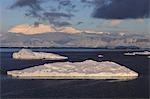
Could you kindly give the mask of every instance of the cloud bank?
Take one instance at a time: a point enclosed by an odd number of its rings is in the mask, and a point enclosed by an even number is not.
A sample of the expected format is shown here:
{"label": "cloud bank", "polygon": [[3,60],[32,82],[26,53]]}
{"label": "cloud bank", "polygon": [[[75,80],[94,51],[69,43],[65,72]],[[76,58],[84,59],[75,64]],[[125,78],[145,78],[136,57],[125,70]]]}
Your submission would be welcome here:
{"label": "cloud bank", "polygon": [[[149,12],[149,8],[150,4],[149,0],[103,0],[108,3],[103,3],[103,5],[99,4],[95,4],[95,9],[93,13],[93,17],[96,18],[111,19],[129,19],[144,18],[148,18],[150,17]],[[102,2],[98,2],[96,3],[100,3]],[[112,1],[110,2],[107,1]]]}
{"label": "cloud bank", "polygon": [[28,7],[33,9],[36,10],[41,10],[42,9],[41,4],[42,3],[46,0],[16,0],[14,4],[12,4],[10,8],[24,7]]}
{"label": "cloud bank", "polygon": [[[139,19],[150,18],[149,9],[150,4],[149,0],[79,0],[81,4],[77,3],[76,0],[13,0],[15,1],[11,6],[10,8],[12,9],[19,8],[25,8],[25,15],[31,17],[38,19],[40,21],[48,22],[51,24],[52,24],[57,27],[65,26],[69,26],[73,24],[72,22],[67,20],[70,20],[74,15],[75,17],[77,13],[75,12],[74,11],[76,7],[80,6],[84,6],[86,5],[90,7],[93,7],[93,13],[91,13],[92,18],[105,19],[111,20],[112,21],[111,24],[112,26],[116,26],[122,22],[119,20],[130,19]],[[41,4],[46,3],[47,3],[50,9],[49,9]],[[85,22],[77,22],[80,20],[76,20],[77,26]],[[56,3],[54,7],[53,5],[54,1]],[[82,12],[85,13],[89,13],[87,12]]]}

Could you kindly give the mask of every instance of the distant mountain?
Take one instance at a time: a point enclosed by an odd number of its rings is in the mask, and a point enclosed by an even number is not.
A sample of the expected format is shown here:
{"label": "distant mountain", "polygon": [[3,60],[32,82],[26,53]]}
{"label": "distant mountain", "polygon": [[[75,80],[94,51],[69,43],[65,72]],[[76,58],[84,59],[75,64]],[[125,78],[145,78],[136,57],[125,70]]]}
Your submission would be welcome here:
{"label": "distant mountain", "polygon": [[136,48],[136,47],[140,47],[144,48],[146,47],[150,48],[150,39],[149,35],[139,34],[129,34],[120,35],[120,33],[105,33],[101,34],[91,33],[83,33],[85,32],[79,33],[75,33],[57,32],[47,32],[49,33],[44,33],[28,35],[21,33],[1,33],[4,34],[0,36],[0,42],[1,42],[0,46],[3,47],[107,47],[114,48],[118,46],[121,46],[121,48],[123,48],[122,46],[129,47],[128,46]]}
{"label": "distant mountain", "polygon": [[42,33],[51,32],[55,32],[55,29],[52,28],[52,26],[40,24],[38,25],[34,25],[24,24],[20,24],[22,25],[18,25],[11,28],[8,32],[16,33],[20,33],[28,35],[38,34]]}
{"label": "distant mountain", "polygon": [[3,47],[102,47],[119,48],[136,48],[140,47],[144,48],[146,47],[150,48],[150,36],[145,34],[135,34],[119,32],[114,33],[108,32],[99,32],[87,30],[82,31],[74,28],[72,27],[55,27],[51,25],[37,24],[32,25],[26,24],[21,24],[23,25],[19,25],[15,26],[8,31],[8,33],[1,33],[0,38],[0,46]]}
{"label": "distant mountain", "polygon": [[51,32],[60,32],[72,34],[75,33],[75,34],[78,33],[82,33],[82,32],[86,33],[90,33],[103,34],[103,32],[91,31],[88,30],[82,31],[72,27],[55,27],[52,25],[38,24],[31,25],[27,24],[20,24],[22,25],[17,25],[11,28],[8,32],[15,33],[19,33],[29,35],[37,34],[41,34]]}
{"label": "distant mountain", "polygon": [[50,32],[58,32],[73,33],[79,33],[83,32],[79,30],[72,27],[56,27],[49,25],[40,24],[36,25],[22,24],[20,25],[18,25],[11,28],[8,32],[16,33],[20,33],[28,35],[39,34]]}

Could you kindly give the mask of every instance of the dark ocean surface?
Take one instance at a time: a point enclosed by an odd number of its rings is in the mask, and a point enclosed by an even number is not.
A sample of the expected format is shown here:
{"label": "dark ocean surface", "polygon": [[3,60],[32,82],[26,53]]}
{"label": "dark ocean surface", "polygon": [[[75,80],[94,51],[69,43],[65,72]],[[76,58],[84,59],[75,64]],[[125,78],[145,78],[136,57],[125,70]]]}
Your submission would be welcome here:
{"label": "dark ocean surface", "polygon": [[[0,53],[1,57],[0,63],[1,69],[4,72],[1,72],[1,98],[8,98],[6,99],[13,98],[40,98],[38,99],[47,98],[52,98],[50,99],[57,98],[133,98],[150,98],[149,95],[149,71],[150,61],[147,56],[140,55],[132,56],[124,56],[124,53],[129,51],[125,50],[116,50],[110,51],[112,50],[92,49],[61,49],[34,49],[34,51],[40,51],[57,53],[61,55],[63,55],[69,57],[69,59],[67,60],[62,60],[58,61],[52,60],[54,61],[44,60],[18,60],[12,59],[12,54],[14,51],[18,51],[20,49],[14,49],[7,48],[3,49],[0,49]],[[104,80],[87,80],[79,79],[74,80],[72,79],[64,80],[42,79],[44,80],[33,79],[35,80],[29,79],[17,79],[9,76],[5,74],[5,71],[11,70],[22,69],[46,63],[61,62],[69,61],[74,62],[84,61],[85,60],[106,61],[111,61],[116,62],[129,68],[139,73],[139,77],[135,79],[127,81]],[[100,54],[105,56],[102,58],[98,58],[99,53]]]}

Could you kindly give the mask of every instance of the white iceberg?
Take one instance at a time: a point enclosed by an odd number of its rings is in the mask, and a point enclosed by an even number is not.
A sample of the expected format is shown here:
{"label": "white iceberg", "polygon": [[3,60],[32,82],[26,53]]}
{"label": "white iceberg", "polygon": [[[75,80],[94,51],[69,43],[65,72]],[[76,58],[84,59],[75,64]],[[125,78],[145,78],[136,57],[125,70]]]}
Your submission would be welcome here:
{"label": "white iceberg", "polygon": [[146,51],[142,52],[136,52],[128,53],[124,53],[124,55],[150,55],[150,52],[149,51]]}
{"label": "white iceberg", "polygon": [[150,55],[150,51],[145,51],[143,52],[133,52],[137,55]]}
{"label": "white iceberg", "polygon": [[27,49],[23,49],[18,52],[16,53],[13,53],[13,58],[18,59],[43,59],[52,60],[56,60],[67,59],[67,57],[61,56],[57,54],[50,53],[40,52],[32,52],[31,50]]}
{"label": "white iceberg", "polygon": [[90,60],[86,60],[88,61],[80,62],[71,63],[73,62],[67,62],[51,63],[33,67],[21,70],[18,70],[8,71],[7,74],[12,76],[21,78],[26,79],[31,79],[29,78],[36,79],[44,78],[49,79],[133,79],[137,77],[138,75],[139,74],[129,69],[124,66],[122,66],[116,63],[107,61],[103,62],[98,62]]}
{"label": "white iceberg", "polygon": [[102,58],[104,56],[102,55],[98,55],[99,58]]}

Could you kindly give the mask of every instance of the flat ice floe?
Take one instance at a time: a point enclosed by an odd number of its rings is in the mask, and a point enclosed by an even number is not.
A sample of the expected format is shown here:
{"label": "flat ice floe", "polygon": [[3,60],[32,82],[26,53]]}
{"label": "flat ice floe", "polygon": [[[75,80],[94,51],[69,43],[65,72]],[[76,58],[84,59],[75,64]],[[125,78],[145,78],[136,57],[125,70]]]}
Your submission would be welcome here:
{"label": "flat ice floe", "polygon": [[50,79],[133,79],[137,77],[138,75],[139,74],[129,69],[124,66],[122,66],[116,63],[107,61],[103,62],[98,62],[90,60],[86,60],[88,61],[80,62],[71,63],[73,62],[67,62],[51,63],[33,67],[21,70],[18,70],[8,71],[7,74],[12,76],[21,78],[26,79],[39,79],[43,78]]}
{"label": "flat ice floe", "polygon": [[149,51],[146,51],[142,52],[136,52],[128,53],[124,53],[124,55],[150,55],[150,52]]}
{"label": "flat ice floe", "polygon": [[13,58],[18,59],[43,59],[52,60],[56,60],[67,59],[67,57],[61,56],[57,54],[50,53],[40,52],[32,52],[31,50],[27,49],[23,49],[18,52],[16,53],[13,53]]}

